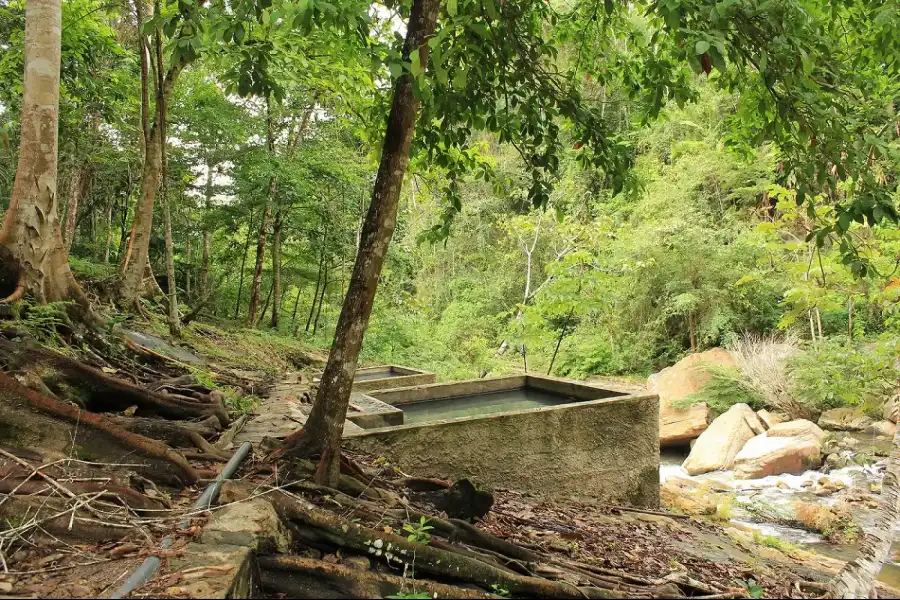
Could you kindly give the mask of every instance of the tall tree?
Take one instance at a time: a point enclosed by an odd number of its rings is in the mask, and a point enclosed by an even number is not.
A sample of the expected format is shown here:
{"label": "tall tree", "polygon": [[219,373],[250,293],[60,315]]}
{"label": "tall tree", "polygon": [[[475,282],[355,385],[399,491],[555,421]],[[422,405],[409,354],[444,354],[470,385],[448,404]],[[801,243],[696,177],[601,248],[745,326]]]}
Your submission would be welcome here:
{"label": "tall tree", "polygon": [[[249,303],[248,320],[250,326],[255,327],[257,323],[263,265],[272,205],[277,187],[277,176],[273,171],[269,177],[257,238],[256,261],[251,286]],[[272,113],[271,96],[266,96],[266,144],[269,160],[274,162],[275,156],[275,126],[274,117]]]}
{"label": "tall tree", "polygon": [[[383,263],[396,225],[400,193],[408,161],[420,102],[415,93],[416,82],[412,72],[406,72],[399,77],[394,86],[392,102],[386,128],[380,164],[361,237],[360,246],[336,328],[334,340],[312,411],[304,428],[288,440],[288,453],[322,452],[322,458],[317,475],[318,480],[334,485],[339,477],[340,443],[360,349],[371,312]],[[427,66],[429,55],[428,41],[435,31],[440,0],[415,0],[410,13],[402,54],[403,59]]]}
{"label": "tall tree", "polygon": [[6,302],[15,301],[27,291],[42,301],[74,300],[82,315],[94,317],[89,300],[75,280],[68,265],[68,256],[62,239],[57,208],[57,165],[61,44],[61,0],[30,0],[26,5],[25,42],[25,61],[19,158],[11,201],[0,234],[0,243],[5,280],[8,284]]}

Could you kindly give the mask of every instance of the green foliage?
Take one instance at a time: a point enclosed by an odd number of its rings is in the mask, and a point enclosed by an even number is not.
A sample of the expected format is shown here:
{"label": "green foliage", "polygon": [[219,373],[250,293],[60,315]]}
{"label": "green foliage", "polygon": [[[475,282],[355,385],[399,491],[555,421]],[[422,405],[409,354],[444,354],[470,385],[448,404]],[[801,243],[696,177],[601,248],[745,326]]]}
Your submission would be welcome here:
{"label": "green foliage", "polygon": [[747,596],[750,598],[756,599],[764,597],[765,593],[765,589],[758,585],[752,577],[745,580],[739,579],[735,580],[736,583],[746,590]]}
{"label": "green foliage", "polygon": [[65,345],[60,330],[71,330],[72,324],[67,311],[75,303],[68,301],[62,301],[43,304],[31,302],[27,300],[22,300],[12,305],[13,317],[17,325],[24,329],[37,341],[44,344],[60,348]]}
{"label": "green foliage", "polygon": [[391,599],[401,600],[424,599],[429,599],[433,597],[427,592],[410,592],[408,593],[399,593],[386,596],[384,598]]}
{"label": "green foliage", "polygon": [[886,336],[885,338],[873,341],[851,343],[840,337],[823,340],[809,346],[806,352],[795,357],[791,364],[791,370],[796,381],[798,398],[816,413],[832,408],[847,406],[856,406],[880,416],[884,400],[900,381],[900,372],[896,363],[898,352],[898,340],[896,336]]}
{"label": "green foliage", "polygon": [[674,407],[683,408],[703,401],[714,411],[720,414],[726,411],[735,404],[743,403],[748,405],[756,411],[765,407],[765,400],[759,392],[752,386],[738,369],[721,365],[710,364],[704,367],[710,376],[709,380],[700,391],[690,395],[673,403]]}
{"label": "green foliage", "polygon": [[435,527],[428,525],[429,519],[423,516],[421,516],[418,523],[405,523],[403,526],[403,530],[409,534],[407,537],[408,541],[416,543],[427,544],[431,538],[431,534],[427,533]]}

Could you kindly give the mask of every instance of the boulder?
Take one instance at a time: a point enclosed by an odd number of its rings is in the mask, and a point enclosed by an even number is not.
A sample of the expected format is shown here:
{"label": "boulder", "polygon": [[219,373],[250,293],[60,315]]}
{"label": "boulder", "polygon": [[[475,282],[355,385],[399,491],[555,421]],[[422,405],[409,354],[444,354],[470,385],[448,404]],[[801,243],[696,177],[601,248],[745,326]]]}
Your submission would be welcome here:
{"label": "boulder", "polygon": [[672,406],[675,402],[700,391],[710,378],[710,374],[704,369],[707,365],[716,364],[735,368],[736,364],[727,350],[717,348],[689,355],[674,365],[652,375],[648,380],[648,392],[660,395],[660,445],[664,447],[688,444],[692,439],[696,439],[707,428],[709,420],[709,410],[705,403],[698,403],[686,408],[676,408]]}
{"label": "boulder", "polygon": [[768,431],[749,440],[735,457],[734,468],[734,476],[740,479],[750,479],[783,474],[800,474],[807,470],[818,467],[822,461],[821,451],[825,433],[813,423],[805,420],[796,420],[776,425]]}
{"label": "boulder", "polygon": [[826,435],[824,431],[814,423],[805,419],[796,419],[798,420],[789,421],[775,425],[768,430],[769,437],[802,437],[811,439],[815,441],[820,445],[824,442]]}
{"label": "boulder", "polygon": [[712,471],[732,469],[734,462],[734,458],[744,445],[756,435],[763,433],[765,429],[754,411],[746,404],[741,403],[734,405],[726,412],[714,420],[704,432],[700,435],[683,465],[689,474],[696,475]]}
{"label": "boulder", "polygon": [[863,431],[871,425],[873,420],[867,416],[858,408],[838,408],[824,411],[818,421],[820,427],[824,429],[839,431]]}
{"label": "boulder", "polygon": [[900,393],[897,393],[886,401],[883,411],[883,419],[895,423],[897,423],[900,416],[900,411],[897,410],[900,408]]}
{"label": "boulder", "polygon": [[288,552],[290,548],[290,534],[270,502],[262,498],[235,503],[214,512],[212,518],[203,528],[200,539],[203,544],[216,545],[223,544],[249,547],[261,553],[278,552]]}
{"label": "boulder", "polygon": [[897,430],[897,425],[893,422],[889,420],[884,420],[882,421],[878,421],[869,426],[865,431],[865,433],[877,436],[882,436],[890,438],[893,438]]}
{"label": "boulder", "polygon": [[760,421],[767,430],[777,424],[785,422],[789,420],[788,416],[782,413],[773,413],[763,408],[756,413]]}

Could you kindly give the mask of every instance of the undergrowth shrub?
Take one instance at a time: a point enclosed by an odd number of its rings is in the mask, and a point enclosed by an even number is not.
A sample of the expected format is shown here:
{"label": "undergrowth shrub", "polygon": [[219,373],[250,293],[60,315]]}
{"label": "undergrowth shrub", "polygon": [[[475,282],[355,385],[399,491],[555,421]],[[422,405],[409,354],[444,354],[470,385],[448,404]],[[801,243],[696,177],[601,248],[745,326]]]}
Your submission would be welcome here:
{"label": "undergrowth shrub", "polygon": [[673,406],[677,408],[686,408],[696,403],[705,402],[714,412],[722,414],[735,404],[744,403],[757,410],[765,407],[765,398],[752,384],[739,369],[722,365],[710,364],[703,368],[711,377],[700,391],[673,402]]}
{"label": "undergrowth shrub", "polygon": [[800,352],[799,342],[796,336],[790,333],[780,338],[773,335],[762,335],[751,333],[746,333],[733,341],[729,346],[729,350],[738,367],[746,385],[753,389],[761,398],[766,408],[771,409],[788,414],[792,418],[803,418],[809,416],[807,409],[794,398],[795,381],[788,367],[789,360]]}
{"label": "undergrowth shrub", "polygon": [[884,402],[900,381],[900,367],[897,363],[900,347],[897,338],[885,338],[874,341],[850,342],[843,336],[818,341],[808,346],[805,352],[797,354],[790,361],[789,370],[796,383],[794,392],[797,400],[814,413],[841,407],[858,407],[878,418]]}

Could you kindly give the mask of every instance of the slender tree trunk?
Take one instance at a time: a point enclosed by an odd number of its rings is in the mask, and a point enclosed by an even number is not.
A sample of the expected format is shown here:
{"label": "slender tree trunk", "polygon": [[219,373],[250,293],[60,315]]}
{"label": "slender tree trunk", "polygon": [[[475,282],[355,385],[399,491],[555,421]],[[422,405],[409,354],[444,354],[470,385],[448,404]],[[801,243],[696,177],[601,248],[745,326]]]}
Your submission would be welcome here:
{"label": "slender tree trunk", "polygon": [[282,227],[283,225],[281,208],[279,207],[276,213],[273,225],[272,260],[273,276],[273,289],[274,297],[279,300],[274,303],[272,310],[271,327],[277,330],[279,326],[281,308],[280,304],[281,292],[281,247]]}
{"label": "slender tree trunk", "polygon": [[245,270],[247,257],[247,252],[248,252],[253,229],[253,214],[251,211],[248,226],[248,230],[243,253],[242,254],[242,258],[239,281],[238,291],[234,314],[234,319],[237,320],[239,315]]}
{"label": "slender tree trunk", "polygon": [[[855,558],[846,564],[828,585],[833,598],[870,598],[876,579],[885,561],[889,558],[900,511],[900,430],[893,437],[893,444],[882,486],[877,515],[873,527],[864,533]],[[894,420],[900,415],[893,414]]]}
{"label": "slender tree trunk", "polygon": [[[287,453],[303,453],[320,452],[322,457],[316,476],[317,481],[335,486],[339,477],[340,442],[359,353],[374,301],[378,281],[388,247],[396,225],[399,198],[408,160],[419,104],[414,92],[415,83],[410,73],[404,73],[397,79],[382,149],[382,156],[351,279],[338,321],[330,355],[321,380],[314,405],[304,428],[289,438]],[[411,8],[403,54],[406,61],[413,52],[418,52],[420,65],[427,65],[429,56],[428,39],[434,34],[440,0],[415,0]]]}
{"label": "slender tree trunk", "polygon": [[328,284],[328,275],[329,273],[328,266],[326,263],[324,271],[322,287],[321,288],[321,293],[319,300],[318,307],[313,325],[313,336],[316,335],[324,301]]}
{"label": "slender tree trunk", "polygon": [[[262,216],[259,228],[254,276],[251,284],[250,301],[248,315],[248,322],[250,327],[255,327],[258,321],[258,308],[268,224],[271,211],[271,204],[275,195],[277,179],[273,173],[270,177]],[[270,158],[274,158],[274,141],[275,134],[270,102],[267,97],[266,104],[267,130],[267,145]]]}
{"label": "slender tree trunk", "polygon": [[273,295],[274,281],[269,289],[261,312],[260,313],[260,320],[263,320],[271,302]]}
{"label": "slender tree trunk", "polygon": [[[211,238],[211,233],[206,223],[204,223],[202,238],[202,259],[200,277],[200,296],[202,297],[206,295],[208,291],[208,279],[210,260]],[[210,160],[207,163],[207,178],[205,192],[205,216],[208,217],[211,210],[213,193],[213,166]]]}
{"label": "slender tree trunk", "polygon": [[[161,175],[162,167],[160,145],[166,133],[160,131],[160,123],[155,123],[150,127],[149,96],[149,88],[151,81],[149,73],[149,61],[150,49],[145,36],[139,34],[141,60],[142,130],[145,141],[143,169],[140,194],[135,211],[131,232],[121,265],[121,276],[118,293],[120,302],[127,306],[135,306],[138,300],[145,267],[149,253],[149,245],[152,232],[153,210]],[[161,67],[153,87],[159,87],[156,97],[167,103],[171,95],[178,77],[186,65],[186,59],[182,58],[176,63],[170,66],[163,76]],[[143,0],[135,0],[135,5],[139,32],[143,21]]]}
{"label": "slender tree trunk", "polygon": [[[160,167],[164,224],[166,272],[167,276],[168,298],[167,316],[168,324],[171,335],[180,337],[180,327],[177,297],[177,285],[174,267],[174,250],[170,200],[168,192],[167,165],[167,98],[164,93],[164,66],[162,54],[162,30],[158,26],[156,30],[155,48],[158,80],[156,85],[157,127],[159,134]],[[156,14],[161,14],[159,0],[155,1]]]}
{"label": "slender tree trunk", "polygon": [[848,300],[848,338],[851,342],[853,340],[854,312],[854,305],[853,301],[852,296]]}
{"label": "slender tree trunk", "polygon": [[115,201],[114,197],[108,200],[105,212],[106,236],[102,261],[104,265],[109,263],[111,245],[113,234],[113,226],[112,217]]}
{"label": "slender tree trunk", "polygon": [[71,248],[74,236],[77,212],[79,203],[79,197],[82,186],[82,169],[76,166],[72,171],[68,184],[68,199],[66,215],[65,226],[62,233],[67,253]]}
{"label": "slender tree trunk", "polygon": [[297,308],[298,310],[299,300],[301,295],[302,287],[298,283],[297,290],[293,311],[292,320],[291,326],[294,332],[294,336],[297,336],[298,327],[296,324]]}
{"label": "slender tree trunk", "polygon": [[313,296],[313,300],[310,309],[309,315],[306,323],[305,330],[308,334],[315,311],[319,294],[323,271],[325,267],[328,229],[328,225],[326,221],[323,225],[323,241],[320,256],[320,260],[316,283]]}
{"label": "slender tree trunk", "polygon": [[26,16],[24,50],[25,58],[23,94],[20,116],[21,130],[18,164],[9,207],[6,213],[0,235],[0,277],[6,285],[0,296],[6,296],[5,301],[14,301],[28,291],[42,302],[70,299],[76,302],[75,314],[94,324],[97,320],[88,299],[72,275],[61,233],[57,210],[58,129],[61,38],[61,0],[30,0],[25,6]]}
{"label": "slender tree trunk", "polygon": [[822,327],[821,318],[821,314],[817,306],[815,310],[818,331],[818,335],[819,339],[824,339],[823,331]]}
{"label": "slender tree trunk", "polygon": [[689,328],[689,332],[691,351],[696,353],[697,349],[695,331],[695,322],[693,313],[688,315]]}
{"label": "slender tree trunk", "polygon": [[191,297],[191,271],[192,267],[191,262],[191,237],[189,231],[185,241],[185,296],[189,301]]}

